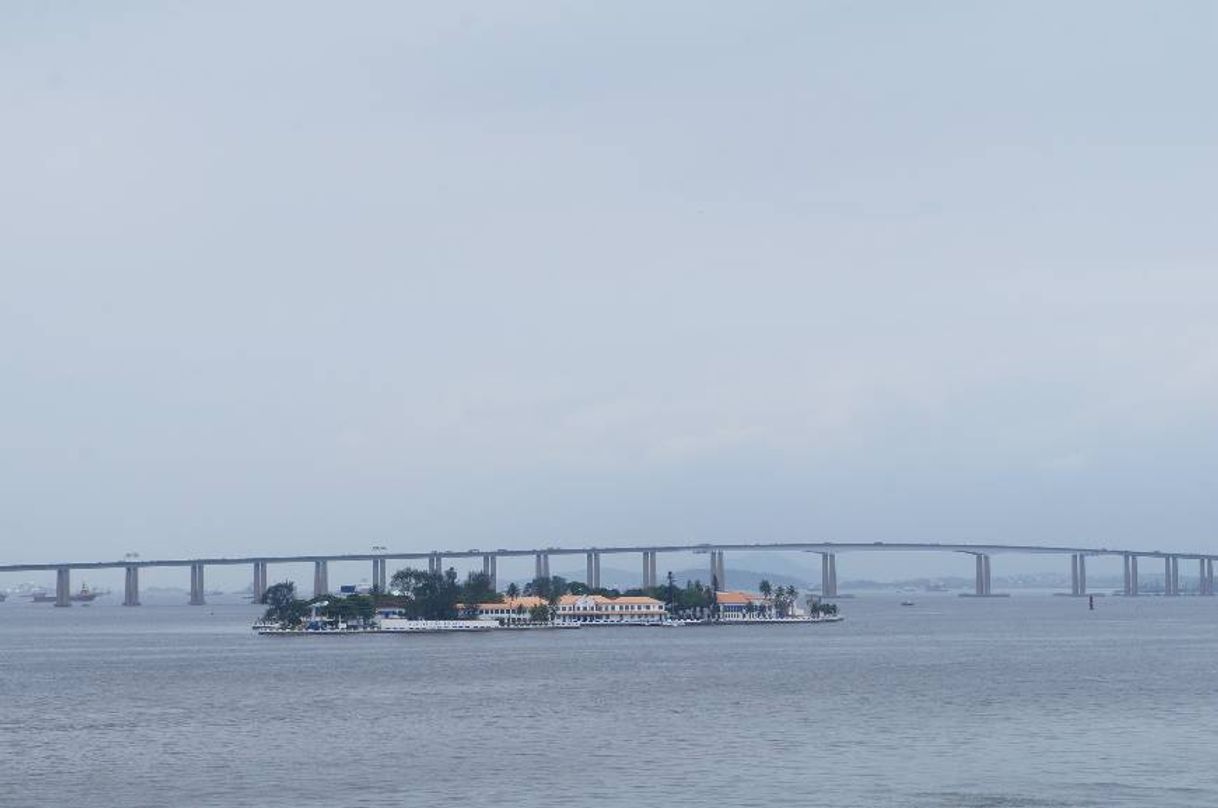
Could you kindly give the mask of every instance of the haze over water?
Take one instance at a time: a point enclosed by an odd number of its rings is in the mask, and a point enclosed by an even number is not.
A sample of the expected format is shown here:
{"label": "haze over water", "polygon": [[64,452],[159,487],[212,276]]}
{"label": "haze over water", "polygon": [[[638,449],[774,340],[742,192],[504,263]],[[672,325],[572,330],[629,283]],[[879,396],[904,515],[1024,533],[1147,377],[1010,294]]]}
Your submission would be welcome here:
{"label": "haze over water", "polygon": [[243,604],[55,609],[12,600],[0,605],[1,805],[260,806],[462,805],[627,806],[654,804],[885,806],[1145,806],[1190,808],[1218,803],[1215,769],[1218,655],[1214,599],[1101,598],[1091,613],[1083,600],[1023,594],[985,602],[924,594],[911,609],[882,594],[842,602],[848,619],[840,625],[658,630],[629,628],[475,636],[260,638],[248,630],[256,608]]}

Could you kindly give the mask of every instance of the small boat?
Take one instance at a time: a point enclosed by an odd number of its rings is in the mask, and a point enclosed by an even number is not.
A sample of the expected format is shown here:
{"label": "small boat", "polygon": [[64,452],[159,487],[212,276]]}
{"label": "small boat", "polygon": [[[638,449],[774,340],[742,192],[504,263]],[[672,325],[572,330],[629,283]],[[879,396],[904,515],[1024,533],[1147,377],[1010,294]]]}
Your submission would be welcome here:
{"label": "small boat", "polygon": [[77,593],[70,595],[70,600],[74,602],[82,602],[86,603],[91,602],[100,596],[109,594],[108,590],[90,590],[83,581],[81,588]]}
{"label": "small boat", "polygon": [[902,600],[899,605],[906,607],[910,607],[915,606],[915,602],[910,600]]}

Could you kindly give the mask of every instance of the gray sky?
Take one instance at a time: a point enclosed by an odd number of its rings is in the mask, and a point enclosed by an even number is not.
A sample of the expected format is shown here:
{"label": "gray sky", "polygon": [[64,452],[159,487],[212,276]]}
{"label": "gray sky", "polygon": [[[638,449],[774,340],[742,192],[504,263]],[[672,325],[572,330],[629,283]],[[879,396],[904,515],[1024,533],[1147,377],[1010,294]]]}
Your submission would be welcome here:
{"label": "gray sky", "polygon": [[13,560],[223,553],[482,547],[660,540],[902,539],[1072,541],[1218,551],[1218,223],[1214,197],[1218,182],[1218,6],[1207,2],[1103,3],[395,3],[3,4],[0,20],[0,556]]}

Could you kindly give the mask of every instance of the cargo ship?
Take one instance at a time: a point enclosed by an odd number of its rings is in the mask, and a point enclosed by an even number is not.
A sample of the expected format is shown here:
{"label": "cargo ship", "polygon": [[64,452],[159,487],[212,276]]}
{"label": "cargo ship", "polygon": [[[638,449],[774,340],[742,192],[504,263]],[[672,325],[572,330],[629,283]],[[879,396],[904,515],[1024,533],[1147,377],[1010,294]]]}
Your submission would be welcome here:
{"label": "cargo ship", "polygon": [[[69,596],[70,602],[91,602],[100,596],[108,594],[108,591],[91,590],[83,582],[80,591]],[[39,603],[43,603],[48,602],[52,603],[56,602],[57,598],[55,593],[44,590],[41,590],[31,593],[32,602]]]}

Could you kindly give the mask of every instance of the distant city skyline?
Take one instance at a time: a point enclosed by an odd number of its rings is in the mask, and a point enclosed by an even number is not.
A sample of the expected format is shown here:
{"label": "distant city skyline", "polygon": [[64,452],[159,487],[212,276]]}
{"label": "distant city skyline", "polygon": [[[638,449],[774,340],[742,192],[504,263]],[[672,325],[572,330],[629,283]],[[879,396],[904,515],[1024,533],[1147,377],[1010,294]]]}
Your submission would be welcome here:
{"label": "distant city skyline", "polygon": [[[727,4],[447,4],[55,5],[15,2],[0,9],[0,153],[6,188],[0,205],[0,561],[293,553],[650,542],[909,539],[1135,546],[1218,553],[1218,208],[1218,114],[1211,96],[1218,7],[1205,3],[937,4]],[[907,562],[868,558],[859,577],[895,578]]]}

